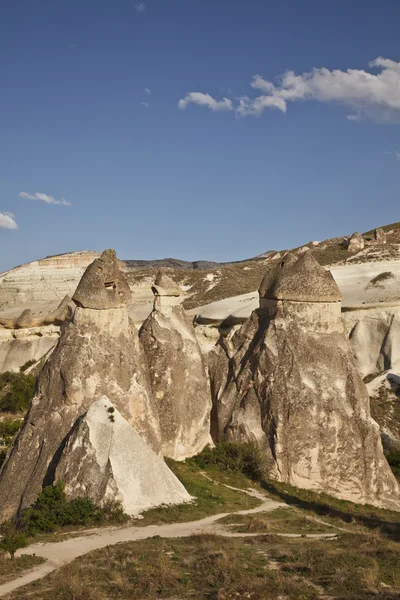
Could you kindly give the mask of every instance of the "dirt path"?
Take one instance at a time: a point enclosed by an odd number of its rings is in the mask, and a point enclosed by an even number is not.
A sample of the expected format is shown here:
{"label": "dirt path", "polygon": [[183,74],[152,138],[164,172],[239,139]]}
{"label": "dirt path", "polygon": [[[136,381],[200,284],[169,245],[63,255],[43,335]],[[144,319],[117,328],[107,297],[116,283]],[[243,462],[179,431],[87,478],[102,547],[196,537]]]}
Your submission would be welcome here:
{"label": "dirt path", "polygon": [[[271,511],[281,507],[288,507],[287,504],[273,500],[256,490],[241,490],[233,488],[257,498],[261,501],[260,505],[252,509],[237,511],[233,513],[222,513],[191,522],[160,525],[152,525],[144,527],[135,526],[115,528],[104,528],[94,531],[90,534],[68,539],[60,542],[42,543],[37,543],[20,550],[18,554],[34,555],[47,559],[45,563],[17,578],[0,586],[0,598],[19,588],[44,577],[53,571],[92,551],[123,542],[143,540],[155,536],[170,538],[187,537],[201,533],[211,533],[231,537],[246,537],[260,535],[256,533],[252,534],[232,533],[216,523],[216,521],[232,514],[245,515]],[[323,538],[336,537],[334,533],[330,534],[306,534],[307,538]],[[284,537],[304,537],[304,534],[282,534],[275,534]]]}

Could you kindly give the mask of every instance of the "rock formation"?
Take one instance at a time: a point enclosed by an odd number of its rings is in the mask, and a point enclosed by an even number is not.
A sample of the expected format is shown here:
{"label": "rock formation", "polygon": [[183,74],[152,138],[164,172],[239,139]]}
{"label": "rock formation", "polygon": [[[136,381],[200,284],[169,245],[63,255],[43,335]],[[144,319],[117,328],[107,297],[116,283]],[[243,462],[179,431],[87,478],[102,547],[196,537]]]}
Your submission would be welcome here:
{"label": "rock formation", "polygon": [[[260,308],[255,310],[231,341],[220,347],[210,358],[210,366],[214,405],[213,431],[217,440],[256,441],[264,451],[266,471],[277,480],[361,503],[368,503],[400,510],[400,490],[383,454],[378,426],[370,415],[368,392],[356,368],[341,317],[341,295],[330,273],[318,265],[308,251],[297,260],[287,256],[266,278],[260,288]],[[225,371],[226,377],[221,379],[221,371]]]}
{"label": "rock formation", "polygon": [[386,244],[387,242],[387,237],[385,232],[382,228],[378,228],[374,230],[374,240],[376,244]]}
{"label": "rock formation", "polygon": [[362,377],[377,375],[391,369],[400,369],[400,305],[379,305],[371,306],[368,310],[360,308],[344,312],[343,317],[349,332],[350,342],[355,357],[358,370]]}
{"label": "rock formation", "polygon": [[23,305],[27,306],[47,303],[60,302],[66,294],[72,295],[87,266],[99,256],[97,252],[85,251],[81,252],[75,252],[49,257],[16,267],[0,275],[0,310],[17,305]]}
{"label": "rock formation", "polygon": [[118,263],[114,251],[105,251],[101,257],[88,267],[76,292],[77,306],[72,320],[63,330],[57,346],[46,363],[39,377],[37,389],[21,431],[16,438],[0,474],[0,520],[14,515],[18,509],[28,506],[35,500],[43,485],[51,484],[54,480],[58,462],[71,431],[78,419],[86,413],[92,404],[102,396],[107,396],[113,405],[155,452],[159,452],[160,433],[148,379],[146,360],[140,348],[138,334],[129,319],[126,304],[129,300],[129,289],[123,276],[118,270]]}
{"label": "rock formation", "polygon": [[71,320],[75,308],[74,304],[69,296],[65,296],[56,309],[44,315],[34,315],[31,309],[25,309],[17,318],[8,318],[0,317],[0,326],[6,329],[29,329],[37,327],[43,327],[49,325],[62,325]]}
{"label": "rock formation", "polygon": [[358,252],[364,249],[365,245],[365,241],[364,240],[360,233],[356,232],[352,234],[351,239],[347,240],[346,245],[347,249],[351,252]]}
{"label": "rock formation", "polygon": [[205,362],[191,322],[180,303],[181,291],[165,273],[160,271],[152,288],[155,295],[153,311],[140,328],[140,341],[147,356],[153,393],[156,404],[161,433],[161,447],[163,454],[176,460],[180,460],[198,453],[210,442],[210,421],[211,399]]}
{"label": "rock formation", "polygon": [[103,396],[91,405],[87,413],[77,421],[69,437],[57,466],[55,479],[63,482],[66,493],[68,498],[89,497],[97,506],[110,499],[120,501],[126,514],[136,515],[147,509],[157,506],[187,502],[191,499],[184,487],[167,466],[162,458],[155,454],[151,449],[107,398]]}

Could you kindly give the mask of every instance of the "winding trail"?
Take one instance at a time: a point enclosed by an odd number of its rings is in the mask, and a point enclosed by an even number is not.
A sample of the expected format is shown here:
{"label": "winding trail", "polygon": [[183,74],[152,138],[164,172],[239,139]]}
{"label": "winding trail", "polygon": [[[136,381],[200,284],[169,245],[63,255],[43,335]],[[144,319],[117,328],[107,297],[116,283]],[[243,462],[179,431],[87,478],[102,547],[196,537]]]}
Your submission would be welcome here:
{"label": "winding trail", "polygon": [[[210,533],[228,537],[247,537],[261,535],[257,533],[235,533],[230,531],[222,525],[216,523],[218,520],[233,514],[238,515],[246,515],[272,511],[281,507],[290,508],[287,504],[270,499],[261,492],[253,489],[246,490],[232,487],[214,481],[214,483],[245,493],[260,500],[260,505],[252,509],[217,514],[192,522],[176,523],[161,525],[137,526],[100,528],[80,537],[76,537],[58,542],[37,543],[29,546],[19,551],[17,555],[34,555],[44,558],[46,562],[21,576],[0,586],[0,598],[17,589],[42,578],[77,558],[95,550],[123,542],[144,540],[156,536],[167,538],[187,537],[202,533]],[[284,537],[333,538],[338,534],[332,533],[306,534],[296,534],[282,533],[277,535]]]}

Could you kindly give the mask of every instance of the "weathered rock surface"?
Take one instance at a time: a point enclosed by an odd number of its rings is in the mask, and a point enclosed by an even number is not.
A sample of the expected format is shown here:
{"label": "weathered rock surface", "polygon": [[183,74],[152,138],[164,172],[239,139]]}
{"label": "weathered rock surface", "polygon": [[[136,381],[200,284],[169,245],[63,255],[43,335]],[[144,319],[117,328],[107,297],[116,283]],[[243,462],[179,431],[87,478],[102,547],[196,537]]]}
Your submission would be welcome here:
{"label": "weathered rock surface", "polygon": [[73,319],[63,330],[59,342],[44,367],[39,377],[36,393],[22,428],[16,439],[0,473],[0,520],[12,516],[18,509],[29,505],[34,501],[44,484],[51,484],[54,479],[57,465],[69,432],[78,418],[87,412],[93,402],[103,395],[107,396],[116,408],[155,452],[159,451],[160,432],[148,379],[146,359],[140,347],[137,331],[130,321],[126,306],[104,310],[76,308]]}
{"label": "weathered rock surface", "polygon": [[176,460],[181,460],[199,453],[210,441],[210,421],[211,399],[205,362],[191,322],[179,302],[180,289],[164,274],[160,272],[154,287],[155,298],[153,311],[140,328],[140,341],[147,356],[153,393],[156,404],[161,433],[161,446],[163,454]]}
{"label": "weathered rock surface", "polygon": [[400,304],[393,305],[372,306],[368,308],[346,311],[342,313],[349,335],[351,346],[355,357],[358,370],[362,377],[377,375],[386,371],[400,366]]}
{"label": "weathered rock surface", "polygon": [[385,232],[382,228],[378,228],[374,230],[374,239],[375,243],[380,244],[386,244],[387,242],[387,237]]}
{"label": "weathered rock surface", "polygon": [[76,422],[70,434],[56,469],[55,479],[62,481],[68,498],[88,497],[98,506],[109,500],[119,500],[127,515],[136,515],[149,508],[161,505],[177,504],[189,501],[190,497],[183,486],[167,466],[162,458],[156,454],[152,450],[107,398],[103,396],[91,405],[87,413]]}
{"label": "weathered rock surface", "polygon": [[365,242],[363,238],[360,233],[356,232],[352,234],[351,238],[347,241],[346,245],[347,249],[351,252],[358,252],[364,249],[365,246]]}
{"label": "weathered rock surface", "polygon": [[47,325],[62,325],[71,320],[75,309],[75,305],[69,296],[65,296],[61,303],[53,310],[45,314],[34,315],[33,311],[30,309],[26,309],[16,318],[9,317],[9,318],[0,316],[0,326],[7,329],[26,329],[38,327],[43,327]]}
{"label": "weathered rock surface", "polygon": [[21,367],[29,361],[33,360],[37,362],[50,353],[54,348],[59,340],[60,332],[59,327],[50,325],[45,327],[36,327],[28,329],[9,330],[0,328],[0,374],[9,371],[19,371]]}
{"label": "weathered rock surface", "polygon": [[114,250],[110,249],[104,251],[101,256],[88,266],[73,296],[74,301],[78,306],[98,310],[116,308],[127,305],[131,300],[131,294],[129,286],[125,278],[119,269],[118,261]]}
{"label": "weathered rock surface", "polygon": [[[361,503],[368,503],[400,510],[400,490],[383,454],[378,424],[370,417],[368,392],[356,368],[341,317],[340,291],[334,292],[334,281],[328,281],[326,272],[307,254],[287,266],[283,265],[272,279],[268,290],[262,289],[262,307],[254,312],[225,348],[221,347],[210,359],[211,382],[214,398],[214,431],[217,439],[256,440],[264,452],[266,468],[270,476],[299,487],[311,489]],[[294,281],[296,297],[308,297],[306,301],[284,299],[292,297],[288,282],[283,283],[286,269],[290,280],[293,269],[299,276]],[[316,292],[315,303],[302,291],[303,281],[306,290],[311,279],[314,283]],[[213,365],[221,371],[225,359],[226,380],[221,380]],[[337,301],[320,301],[326,297]],[[274,293],[276,289],[283,290],[282,294]],[[310,280],[313,261],[314,274]]]}
{"label": "weathered rock surface", "polygon": [[400,453],[400,382],[399,369],[396,374],[391,371],[387,371],[375,378],[366,385],[370,396],[371,412],[373,417],[379,425],[381,432],[382,443],[386,454],[393,452]]}
{"label": "weathered rock surface", "polygon": [[60,302],[65,295],[72,295],[85,269],[93,260],[99,256],[96,252],[86,251],[82,252],[75,252],[49,257],[20,266],[0,274],[0,311],[15,305],[26,305],[30,306],[35,304],[56,301]]}

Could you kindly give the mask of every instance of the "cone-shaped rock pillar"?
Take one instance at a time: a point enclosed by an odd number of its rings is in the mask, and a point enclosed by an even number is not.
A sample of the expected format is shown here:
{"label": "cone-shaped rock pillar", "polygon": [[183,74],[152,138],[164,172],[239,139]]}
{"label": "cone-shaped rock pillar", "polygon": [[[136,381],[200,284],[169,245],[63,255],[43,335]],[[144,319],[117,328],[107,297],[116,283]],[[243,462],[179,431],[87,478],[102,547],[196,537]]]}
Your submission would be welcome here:
{"label": "cone-shaped rock pillar", "polygon": [[[210,364],[215,419],[213,423],[217,440],[257,441],[263,451],[267,473],[279,481],[361,503],[368,503],[400,510],[400,496],[399,487],[384,456],[378,426],[370,415],[368,392],[357,370],[341,317],[341,296],[332,276],[316,262],[308,251],[297,260],[287,257],[265,278],[260,288],[260,306],[229,342],[212,354]],[[223,381],[220,375],[223,370],[226,375]]]}
{"label": "cone-shaped rock pillar", "polygon": [[163,455],[177,460],[182,460],[198,453],[211,441],[210,428],[211,397],[204,359],[191,322],[180,303],[181,290],[177,286],[164,272],[159,272],[153,287],[155,297],[153,310],[140,329],[140,341],[147,356],[153,393],[156,404],[161,434],[161,447]]}
{"label": "cone-shaped rock pillar", "polygon": [[130,298],[129,287],[123,275],[119,270],[115,252],[107,250],[88,267],[74,295],[74,300],[77,305],[72,320],[63,330],[57,345],[40,374],[36,392],[22,428],[14,442],[0,473],[0,520],[11,517],[20,509],[34,502],[42,487],[54,482],[58,463],[75,422],[86,413],[92,404],[102,396],[107,396],[115,407],[155,452],[159,452],[160,434],[148,379],[146,359],[140,348],[138,334],[129,319],[126,305]]}

